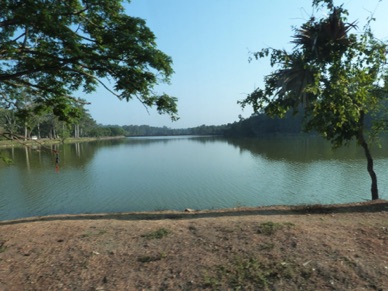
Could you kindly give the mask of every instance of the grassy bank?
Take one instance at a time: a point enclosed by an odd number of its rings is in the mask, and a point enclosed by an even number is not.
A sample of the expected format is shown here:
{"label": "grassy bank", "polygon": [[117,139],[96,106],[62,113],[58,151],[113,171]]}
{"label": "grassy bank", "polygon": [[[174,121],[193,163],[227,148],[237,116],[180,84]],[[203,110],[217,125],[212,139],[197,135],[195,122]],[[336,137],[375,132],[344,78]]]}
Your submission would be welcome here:
{"label": "grassy bank", "polygon": [[123,136],[118,136],[114,137],[93,137],[71,138],[67,138],[63,140],[61,139],[49,139],[47,138],[35,140],[30,139],[26,140],[21,139],[9,140],[6,139],[0,140],[0,148],[12,147],[35,146],[45,145],[62,144],[62,143],[66,144],[86,142],[102,140],[106,140],[121,139],[125,137]]}

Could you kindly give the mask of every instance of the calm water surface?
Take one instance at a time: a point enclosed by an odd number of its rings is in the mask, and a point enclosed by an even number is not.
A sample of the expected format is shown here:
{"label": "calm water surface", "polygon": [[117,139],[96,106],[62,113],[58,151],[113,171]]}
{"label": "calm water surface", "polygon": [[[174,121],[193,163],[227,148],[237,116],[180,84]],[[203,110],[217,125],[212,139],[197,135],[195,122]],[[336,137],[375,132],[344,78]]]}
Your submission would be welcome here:
{"label": "calm water surface", "polygon": [[[203,209],[272,205],[276,204],[337,203],[370,200],[370,179],[366,169],[366,162],[361,149],[353,145],[333,152],[328,143],[318,138],[311,138],[227,139],[208,137],[155,137],[153,138],[128,138],[123,140],[105,141],[59,146],[60,162],[59,172],[55,168],[55,156],[46,148],[36,149],[26,148],[4,149],[3,153],[14,159],[14,164],[10,166],[0,165],[0,181],[1,185],[0,204],[0,220],[52,214],[145,211],[172,209],[181,210],[186,208]],[[388,164],[388,143],[381,149],[373,149],[381,199],[388,199],[388,175],[386,171]]]}

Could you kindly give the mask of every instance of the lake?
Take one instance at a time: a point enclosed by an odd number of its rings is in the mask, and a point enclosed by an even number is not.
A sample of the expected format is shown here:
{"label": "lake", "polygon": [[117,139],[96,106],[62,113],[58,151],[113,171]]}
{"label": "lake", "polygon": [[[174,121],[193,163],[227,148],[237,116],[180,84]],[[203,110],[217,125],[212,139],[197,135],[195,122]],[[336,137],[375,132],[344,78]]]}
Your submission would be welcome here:
{"label": "lake", "polygon": [[[112,212],[152,211],[157,210],[212,209],[251,206],[341,203],[370,200],[370,179],[362,149],[353,144],[333,152],[329,143],[317,137],[301,137],[254,139],[227,139],[216,137],[186,137],[145,137],[62,145],[57,148],[59,152],[59,168],[55,164],[55,156],[49,148],[15,148],[3,149],[2,153],[12,158],[14,162],[10,167],[0,163],[0,220],[4,220],[43,215]],[[381,199],[388,199],[388,142],[383,141],[383,149],[372,148]]]}

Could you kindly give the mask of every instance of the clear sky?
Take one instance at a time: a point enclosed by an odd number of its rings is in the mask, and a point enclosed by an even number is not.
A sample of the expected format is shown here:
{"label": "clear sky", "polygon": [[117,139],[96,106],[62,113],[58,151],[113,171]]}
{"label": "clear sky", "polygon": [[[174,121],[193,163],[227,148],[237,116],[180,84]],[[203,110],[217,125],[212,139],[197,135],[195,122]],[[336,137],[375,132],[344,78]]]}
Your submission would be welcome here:
{"label": "clear sky", "polygon": [[[248,117],[253,113],[249,107],[243,111],[237,103],[262,83],[263,78],[271,70],[266,60],[248,62],[249,53],[268,47],[291,49],[292,26],[299,26],[312,15],[312,0],[132,0],[130,4],[125,3],[127,14],[145,19],[149,28],[153,31],[157,39],[158,48],[173,58],[174,74],[171,79],[171,85],[159,85],[155,91],[178,97],[179,121],[172,123],[167,115],[160,115],[154,110],[147,111],[136,99],[129,102],[121,101],[102,88],[88,97],[82,96],[92,103],[87,108],[95,120],[101,124],[166,126],[173,128],[184,128],[202,125],[220,125],[237,121],[240,114],[244,117]],[[337,5],[343,4],[349,11],[349,21],[358,20],[358,26],[361,30],[366,19],[373,11],[377,21],[372,24],[372,28],[378,38],[388,40],[388,0],[342,0],[333,2]]]}

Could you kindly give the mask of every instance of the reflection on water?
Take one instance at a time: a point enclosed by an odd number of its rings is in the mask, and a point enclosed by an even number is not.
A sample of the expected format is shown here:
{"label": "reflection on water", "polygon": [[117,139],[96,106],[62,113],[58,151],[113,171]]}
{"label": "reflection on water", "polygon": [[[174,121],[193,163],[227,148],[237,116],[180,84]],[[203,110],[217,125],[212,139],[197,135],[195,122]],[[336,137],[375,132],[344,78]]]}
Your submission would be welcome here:
{"label": "reflection on water", "polygon": [[[370,199],[370,180],[366,170],[366,162],[361,149],[353,144],[348,147],[333,151],[328,143],[319,138],[309,137],[293,138],[245,139],[226,139],[214,137],[159,137],[155,138],[132,138],[118,140],[62,145],[57,148],[60,156],[59,171],[55,170],[55,155],[51,148],[9,148],[1,152],[13,159],[15,164],[8,166],[0,163],[0,182],[2,186],[2,192],[0,196],[0,220],[31,216],[66,213],[83,213],[137,211],[172,209],[181,210],[187,208],[201,209],[282,204],[321,203],[338,203]],[[388,163],[388,148],[385,144],[382,149],[374,148],[373,152],[381,197],[387,199],[388,181],[384,170]]]}
{"label": "reflection on water", "polygon": [[[344,160],[365,159],[365,158],[362,148],[355,143],[350,143],[349,145],[333,150],[329,143],[321,138],[319,137],[303,136],[298,138],[294,137],[283,138],[275,137],[271,137],[264,139],[228,139],[228,143],[237,147],[242,151],[247,151],[256,156],[261,156],[271,160],[284,160],[292,162],[305,162],[307,163],[319,160],[329,160],[333,159],[338,160]],[[376,146],[372,147],[372,150],[374,158],[388,158],[388,144],[385,146]],[[386,144],[386,139],[380,141],[380,144]]]}

